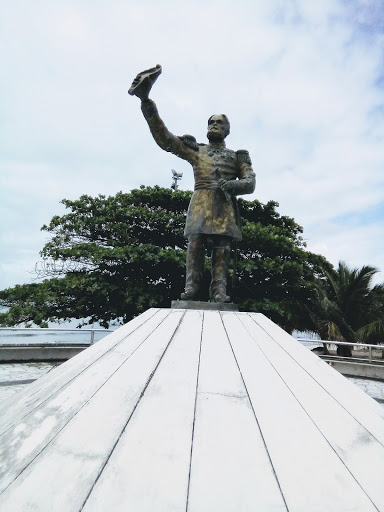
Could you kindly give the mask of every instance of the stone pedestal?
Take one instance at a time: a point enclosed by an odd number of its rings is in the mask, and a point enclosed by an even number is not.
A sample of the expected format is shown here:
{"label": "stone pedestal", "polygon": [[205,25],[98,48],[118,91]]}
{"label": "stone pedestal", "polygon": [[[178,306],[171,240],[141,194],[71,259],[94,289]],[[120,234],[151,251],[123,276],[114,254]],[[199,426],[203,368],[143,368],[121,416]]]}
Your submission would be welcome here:
{"label": "stone pedestal", "polygon": [[171,309],[184,309],[199,310],[222,311],[239,311],[238,305],[234,303],[220,303],[212,302],[196,301],[174,300],[171,304]]}

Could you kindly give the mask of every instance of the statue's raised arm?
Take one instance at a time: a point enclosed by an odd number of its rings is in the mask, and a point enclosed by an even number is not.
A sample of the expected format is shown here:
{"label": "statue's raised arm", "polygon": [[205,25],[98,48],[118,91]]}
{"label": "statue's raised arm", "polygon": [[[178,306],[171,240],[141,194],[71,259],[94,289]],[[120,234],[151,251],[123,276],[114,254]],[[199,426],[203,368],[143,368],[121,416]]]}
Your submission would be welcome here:
{"label": "statue's raised arm", "polygon": [[[195,141],[193,137],[189,136],[178,137],[173,134],[169,131],[160,117],[155,102],[148,97],[153,85],[162,72],[162,68],[159,64],[154,67],[139,73],[134,80],[128,92],[130,95],[134,95],[141,99],[141,110],[148,124],[153,137],[158,145],[165,151],[171,152],[193,164],[194,160],[194,151],[190,146],[188,138],[189,137]],[[184,143],[187,139],[187,144]]]}
{"label": "statue's raised arm", "polygon": [[195,181],[194,192],[189,206],[184,234],[188,239],[185,292],[180,296],[184,300],[198,300],[202,298],[202,282],[204,262],[204,249],[209,243],[212,247],[212,278],[209,293],[211,302],[230,302],[230,297],[226,294],[227,272],[232,240],[242,240],[236,200],[237,195],[252,193],[255,188],[255,176],[248,151],[244,150],[234,151],[226,148],[225,139],[230,134],[230,122],[224,114],[212,115],[208,120],[207,136],[209,140],[209,144],[198,144],[192,135],[175,136],[166,127],[159,115],[155,104],[149,97],[149,92],[163,69],[158,65],[138,74],[129,90],[129,94],[140,97],[142,111],[155,140],[160,147],[190,162],[193,168]]}

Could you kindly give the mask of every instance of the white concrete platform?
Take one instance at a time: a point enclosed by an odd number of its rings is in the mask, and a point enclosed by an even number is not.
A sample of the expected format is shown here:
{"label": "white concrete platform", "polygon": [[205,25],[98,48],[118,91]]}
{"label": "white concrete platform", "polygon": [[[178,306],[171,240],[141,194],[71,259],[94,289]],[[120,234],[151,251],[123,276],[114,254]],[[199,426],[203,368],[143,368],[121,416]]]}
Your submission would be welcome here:
{"label": "white concrete platform", "polygon": [[363,512],[384,511],[384,411],[382,407],[261,314],[168,309],[151,309],[54,370],[0,405],[0,512],[145,512],[243,512],[324,512]]}

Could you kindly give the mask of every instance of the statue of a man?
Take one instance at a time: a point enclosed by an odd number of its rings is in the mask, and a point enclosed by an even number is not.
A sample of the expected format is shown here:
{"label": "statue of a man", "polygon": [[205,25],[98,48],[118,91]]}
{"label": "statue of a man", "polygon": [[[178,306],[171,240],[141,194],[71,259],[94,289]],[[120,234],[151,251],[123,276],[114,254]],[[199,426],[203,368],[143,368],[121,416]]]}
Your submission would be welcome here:
{"label": "statue of a man", "polygon": [[212,115],[208,120],[208,144],[198,144],[192,135],[175,136],[168,130],[160,117],[155,102],[148,97],[153,84],[162,71],[161,66],[157,66],[138,74],[129,90],[130,95],[135,95],[141,99],[141,109],[156,143],[164,150],[172,153],[189,162],[193,167],[195,183],[194,191],[188,210],[184,235],[188,238],[185,291],[181,295],[181,300],[200,300],[203,273],[205,246],[211,244],[212,248],[210,298],[211,302],[230,302],[230,298],[227,294],[227,272],[231,248],[231,241],[242,240],[236,201],[236,195],[252,193],[255,188],[255,178],[249,154],[246,150],[233,151],[226,148],[225,139],[230,132],[230,122],[224,114]]}

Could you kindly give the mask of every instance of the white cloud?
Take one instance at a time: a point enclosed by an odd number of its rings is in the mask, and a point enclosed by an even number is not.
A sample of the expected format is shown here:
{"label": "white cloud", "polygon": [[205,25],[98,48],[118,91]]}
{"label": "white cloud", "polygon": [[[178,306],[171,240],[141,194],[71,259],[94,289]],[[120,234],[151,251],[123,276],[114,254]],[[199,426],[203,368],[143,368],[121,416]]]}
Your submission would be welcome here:
{"label": "white cloud", "polygon": [[174,134],[191,133],[204,142],[208,115],[225,111],[231,120],[232,131],[227,146],[249,149],[258,175],[256,197],[265,202],[271,199],[280,201],[280,212],[294,217],[304,228],[304,235],[311,239],[311,246],[335,262],[342,258],[354,265],[373,264],[380,266],[382,250],[378,234],[384,230],[382,217],[350,225],[344,219],[364,217],[368,209],[384,202],[382,143],[384,135],[382,86],[384,45],[382,33],[383,4],[377,0],[307,2],[283,0],[263,1],[199,1],[188,4],[170,0],[160,3],[150,0],[123,2],[36,1],[32,4],[26,1],[4,4],[0,28],[0,70],[2,77],[0,92],[0,141],[2,265],[0,288],[31,280],[30,272],[47,235],[38,229],[54,215],[64,212],[58,200],[99,193],[110,194],[144,184],[169,186],[171,167],[184,172],[182,188],[193,188],[193,177],[189,165],[160,150],[154,143],[141,114],[138,100],[127,96],[127,90],[137,71],[157,63],[163,64],[163,73],[152,91],[162,116]]}

